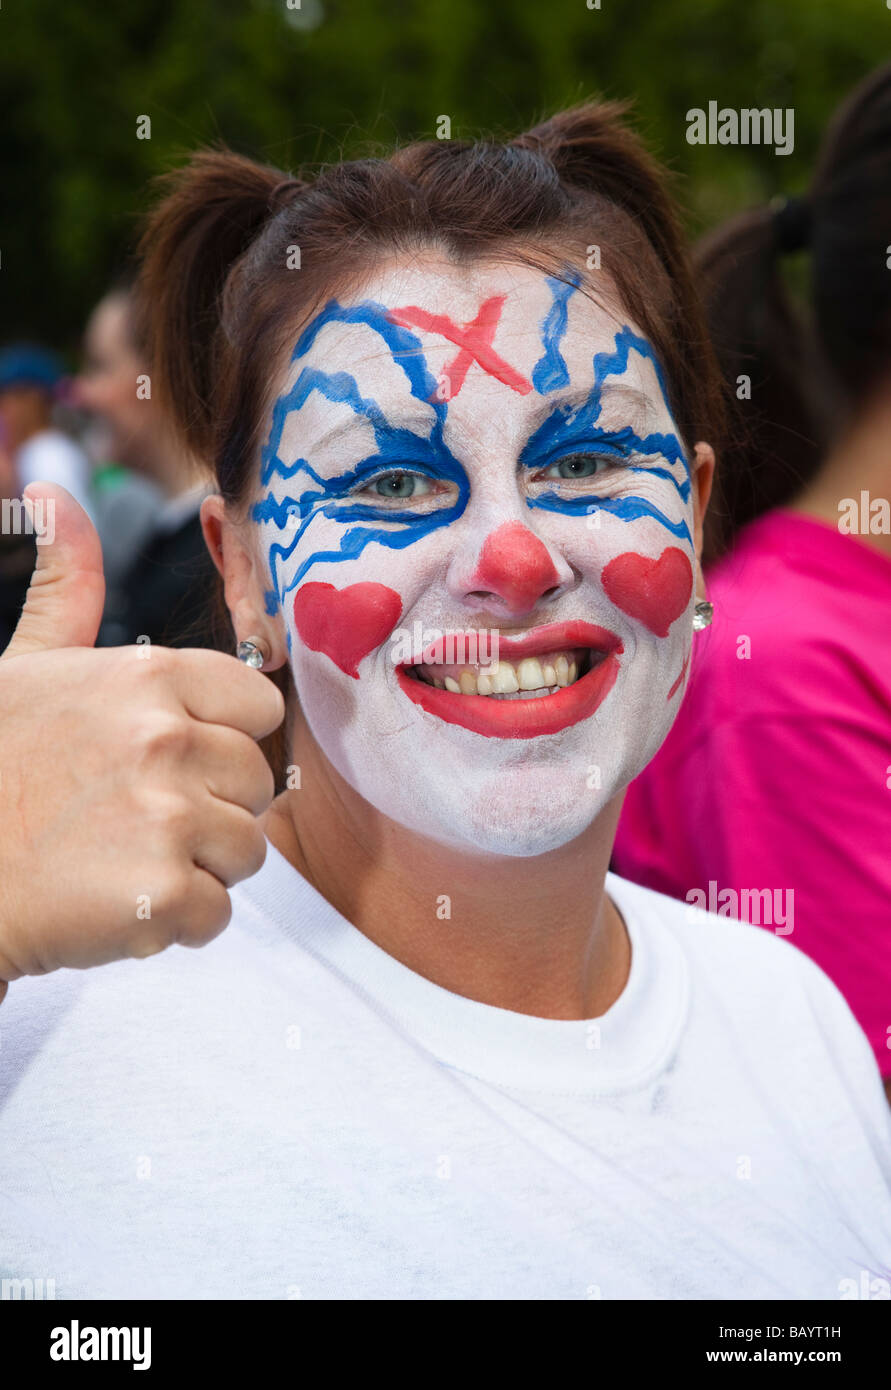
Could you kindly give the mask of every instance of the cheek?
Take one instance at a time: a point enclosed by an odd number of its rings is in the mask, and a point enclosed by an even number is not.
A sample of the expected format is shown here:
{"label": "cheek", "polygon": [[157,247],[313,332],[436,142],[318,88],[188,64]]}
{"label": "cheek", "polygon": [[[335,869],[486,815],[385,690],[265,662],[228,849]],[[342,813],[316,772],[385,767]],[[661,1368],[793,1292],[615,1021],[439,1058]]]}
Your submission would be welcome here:
{"label": "cheek", "polygon": [[672,623],[686,611],[693,589],[693,570],[688,554],[677,547],[668,547],[656,559],[634,552],[621,553],[606,564],[601,575],[601,582],[605,593],[614,605],[660,637],[667,637]]}
{"label": "cheek", "polygon": [[387,585],[374,582],[361,582],[338,589],[329,583],[307,582],[297,590],[293,607],[295,628],[304,646],[328,656],[341,671],[355,679],[359,678],[358,667],[362,659],[384,642],[398,623],[402,612],[402,601],[398,593]]}

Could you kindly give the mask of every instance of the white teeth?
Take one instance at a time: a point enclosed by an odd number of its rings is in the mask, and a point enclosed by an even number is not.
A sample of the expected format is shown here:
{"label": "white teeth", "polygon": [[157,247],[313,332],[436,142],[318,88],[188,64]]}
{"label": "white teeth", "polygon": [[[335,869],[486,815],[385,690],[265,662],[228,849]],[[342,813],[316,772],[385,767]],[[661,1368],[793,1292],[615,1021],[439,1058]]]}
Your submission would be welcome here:
{"label": "white teeth", "polygon": [[543,674],[541,665],[537,658],[527,658],[520,661],[516,671],[516,677],[519,689],[528,691],[538,689],[546,685]]}
{"label": "white teeth", "polygon": [[505,662],[499,662],[494,668],[490,676],[493,694],[505,694],[516,693],[520,687],[513,666]]}
{"label": "white teeth", "polygon": [[491,699],[508,701],[535,699],[555,694],[559,692],[559,687],[555,686],[551,688],[543,688],[532,691],[520,691],[508,694],[493,695]]}
{"label": "white teeth", "polygon": [[449,668],[454,674],[440,675],[435,665],[420,666],[415,670],[418,678],[439,689],[444,689],[454,694],[473,695],[495,698],[538,698],[556,693],[578,679],[580,667],[585,672],[590,667],[578,658],[578,651],[548,655],[541,660],[537,657],[523,658],[516,663],[501,661],[491,665],[467,669]]}

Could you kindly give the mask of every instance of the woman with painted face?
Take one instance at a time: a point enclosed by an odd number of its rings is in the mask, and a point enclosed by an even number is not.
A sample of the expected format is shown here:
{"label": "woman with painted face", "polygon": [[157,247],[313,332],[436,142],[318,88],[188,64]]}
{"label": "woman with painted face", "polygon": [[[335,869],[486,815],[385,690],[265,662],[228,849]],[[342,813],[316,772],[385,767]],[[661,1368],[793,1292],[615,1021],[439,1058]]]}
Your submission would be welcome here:
{"label": "woman with painted face", "polygon": [[[697,597],[698,558],[718,436],[720,389],[674,215],[658,172],[612,107],[583,105],[506,144],[416,143],[384,159],[338,165],[307,183],[226,153],[201,153],[173,179],[144,236],[144,286],[153,317],[156,372],[188,445],[213,468],[217,489],[201,509],[206,541],[222,577],[238,653],[281,685],[288,709],[282,737],[266,744],[281,791],[267,815],[264,867],[232,893],[232,922],[210,947],[13,985],[4,1007],[12,1088],[4,1113],[0,1185],[13,1246],[73,1296],[380,1298],[840,1298],[891,1264],[891,1127],[872,1053],[839,993],[814,964],[783,941],[635,887],[607,872],[624,788],[654,755],[676,715],[706,604]],[[152,900],[150,867],[133,894]]]}

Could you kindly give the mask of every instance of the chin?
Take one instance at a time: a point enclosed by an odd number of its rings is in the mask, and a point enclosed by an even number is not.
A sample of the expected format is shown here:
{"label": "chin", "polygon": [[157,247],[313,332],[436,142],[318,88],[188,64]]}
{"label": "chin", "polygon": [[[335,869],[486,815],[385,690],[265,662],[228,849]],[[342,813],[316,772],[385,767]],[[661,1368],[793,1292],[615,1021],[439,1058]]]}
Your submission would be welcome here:
{"label": "chin", "polygon": [[378,788],[377,809],[406,828],[433,841],[469,853],[520,858],[532,858],[559,849],[584,833],[616,794],[617,782],[609,773],[600,787],[589,787],[589,764],[583,760],[544,763],[527,758],[521,762],[496,769],[452,766],[442,780],[425,778],[423,767],[412,785],[412,797],[406,797],[406,783],[390,788],[384,805]]}

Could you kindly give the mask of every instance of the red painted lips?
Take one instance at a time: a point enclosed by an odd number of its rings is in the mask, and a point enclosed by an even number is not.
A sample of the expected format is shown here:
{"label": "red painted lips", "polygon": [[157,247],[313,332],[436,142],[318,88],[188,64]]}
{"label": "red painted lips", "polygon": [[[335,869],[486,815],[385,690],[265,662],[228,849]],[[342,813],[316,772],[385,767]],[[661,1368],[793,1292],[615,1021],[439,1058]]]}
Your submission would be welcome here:
{"label": "red painted lips", "polygon": [[553,695],[526,699],[500,700],[490,696],[460,695],[431,686],[407,674],[405,668],[397,669],[397,680],[401,690],[421,708],[445,721],[485,736],[512,739],[527,739],[555,733],[587,718],[598,708],[614,685],[619,669],[618,657],[625,648],[617,635],[592,624],[576,621],[560,624],[549,624],[518,636],[499,636],[499,656],[512,661],[563,649],[592,648],[595,663],[591,670],[571,685]]}

